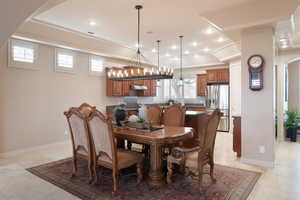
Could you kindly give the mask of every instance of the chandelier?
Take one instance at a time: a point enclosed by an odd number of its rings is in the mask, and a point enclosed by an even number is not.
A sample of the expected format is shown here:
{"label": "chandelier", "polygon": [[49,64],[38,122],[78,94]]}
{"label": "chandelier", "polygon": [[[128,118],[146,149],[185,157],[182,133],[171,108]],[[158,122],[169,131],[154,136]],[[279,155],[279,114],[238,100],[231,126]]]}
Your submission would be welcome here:
{"label": "chandelier", "polygon": [[106,70],[108,79],[116,81],[135,80],[153,80],[168,79],[172,79],[174,73],[173,69],[166,67],[160,67],[159,62],[159,48],[160,40],[157,41],[158,65],[154,67],[151,67],[145,66],[141,60],[143,59],[145,64],[146,63],[146,59],[141,52],[140,46],[140,11],[143,7],[140,5],[136,5],[135,8],[138,12],[138,39],[136,56],[132,62],[132,65],[123,67],[121,68],[107,68]]}

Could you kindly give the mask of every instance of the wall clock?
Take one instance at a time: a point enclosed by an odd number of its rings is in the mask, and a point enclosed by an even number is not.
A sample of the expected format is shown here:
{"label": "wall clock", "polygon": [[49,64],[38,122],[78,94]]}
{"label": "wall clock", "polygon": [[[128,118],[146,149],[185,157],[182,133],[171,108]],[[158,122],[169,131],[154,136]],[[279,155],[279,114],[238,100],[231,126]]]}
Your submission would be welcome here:
{"label": "wall clock", "polygon": [[258,91],[262,89],[263,87],[263,72],[264,60],[262,56],[260,55],[252,55],[248,60],[249,79],[249,87],[251,90]]}

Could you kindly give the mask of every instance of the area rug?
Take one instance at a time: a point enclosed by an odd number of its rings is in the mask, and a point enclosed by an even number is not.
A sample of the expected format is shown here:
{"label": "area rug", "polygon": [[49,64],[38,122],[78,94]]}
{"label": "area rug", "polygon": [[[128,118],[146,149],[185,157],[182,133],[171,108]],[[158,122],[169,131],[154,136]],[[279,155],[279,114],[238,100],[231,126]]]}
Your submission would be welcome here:
{"label": "area rug", "polygon": [[120,175],[119,190],[120,191],[118,196],[112,196],[112,180],[111,171],[108,169],[102,170],[102,178],[98,185],[88,185],[88,175],[86,162],[82,161],[78,161],[78,171],[76,176],[71,179],[72,162],[71,158],[61,160],[31,168],[26,170],[43,179],[84,200],[246,200],[260,176],[260,173],[234,168],[218,165],[215,166],[215,177],[218,181],[214,184],[212,183],[208,175],[204,175],[202,191],[199,192],[197,180],[196,176],[190,175],[182,175],[179,173],[174,174],[174,182],[171,184],[166,184],[159,188],[152,188],[144,181],[137,185],[136,178],[135,169],[133,168],[122,171]]}

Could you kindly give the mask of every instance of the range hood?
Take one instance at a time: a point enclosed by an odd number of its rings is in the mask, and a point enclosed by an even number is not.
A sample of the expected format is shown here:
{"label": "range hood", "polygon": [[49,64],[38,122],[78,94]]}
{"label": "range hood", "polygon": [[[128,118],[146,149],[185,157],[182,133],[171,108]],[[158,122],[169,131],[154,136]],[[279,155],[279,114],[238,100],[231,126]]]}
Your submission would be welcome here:
{"label": "range hood", "polygon": [[132,85],[131,88],[133,90],[147,90],[148,89],[147,86],[143,85]]}

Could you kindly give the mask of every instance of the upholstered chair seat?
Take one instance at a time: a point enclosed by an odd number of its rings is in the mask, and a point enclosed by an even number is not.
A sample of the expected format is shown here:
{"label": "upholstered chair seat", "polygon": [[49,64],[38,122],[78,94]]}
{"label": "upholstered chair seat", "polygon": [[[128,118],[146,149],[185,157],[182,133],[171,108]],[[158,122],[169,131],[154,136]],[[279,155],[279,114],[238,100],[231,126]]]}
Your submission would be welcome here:
{"label": "upholstered chair seat", "polygon": [[[135,164],[137,163],[135,162],[142,162],[144,158],[143,154],[142,154],[135,152],[127,151],[123,149],[118,149],[117,152],[118,167],[117,165],[118,170],[129,167]],[[102,166],[110,167],[111,166],[113,161],[108,157],[108,156],[104,155],[98,158],[100,159],[97,162],[98,165],[104,165]]]}

